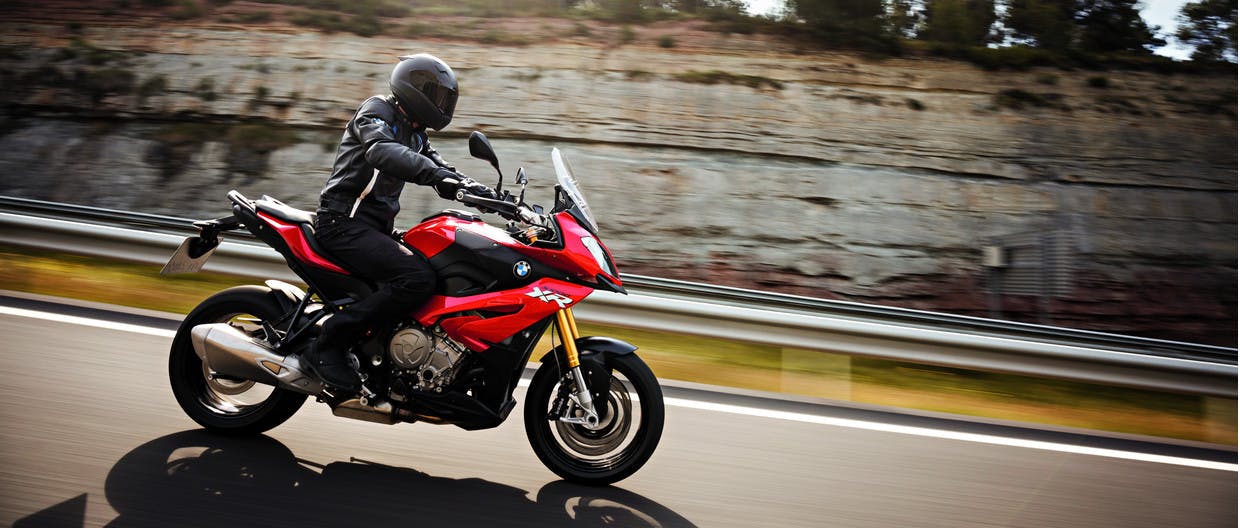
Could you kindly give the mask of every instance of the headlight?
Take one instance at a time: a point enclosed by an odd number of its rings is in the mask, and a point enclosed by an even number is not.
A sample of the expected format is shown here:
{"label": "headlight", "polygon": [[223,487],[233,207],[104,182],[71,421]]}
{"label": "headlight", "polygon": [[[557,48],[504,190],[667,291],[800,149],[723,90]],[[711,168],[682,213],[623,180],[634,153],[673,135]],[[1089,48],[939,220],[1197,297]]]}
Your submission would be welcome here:
{"label": "headlight", "polygon": [[588,236],[580,238],[581,243],[591,254],[600,268],[610,275],[614,276],[615,272],[605,252],[595,238]]}

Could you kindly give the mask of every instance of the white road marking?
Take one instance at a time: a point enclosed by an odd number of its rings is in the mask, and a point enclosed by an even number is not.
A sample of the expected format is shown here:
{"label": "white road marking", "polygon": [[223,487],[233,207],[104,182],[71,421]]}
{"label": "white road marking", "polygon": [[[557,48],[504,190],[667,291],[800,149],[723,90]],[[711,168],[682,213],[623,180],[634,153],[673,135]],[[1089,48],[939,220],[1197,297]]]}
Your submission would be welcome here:
{"label": "white road marking", "polygon": [[175,337],[175,331],[142,326],[53,313],[0,306],[0,314],[39,319],[57,322],[142,334],[170,338]]}
{"label": "white road marking", "polygon": [[[1240,469],[1237,464],[1099,448],[1075,445],[917,427],[822,416],[677,398],[665,398],[665,405],[707,411],[874,431],[1005,446],[1173,465],[1236,472]],[[142,326],[60,314],[0,306],[0,314],[31,318],[169,338],[176,336],[174,331]],[[528,387],[530,381],[521,379],[518,386]]]}
{"label": "white road marking", "polygon": [[1237,472],[1238,468],[1236,464],[1083,446],[935,429],[821,416],[676,398],[665,398],[665,405],[726,413],[866,430],[1004,446],[1060,452],[1183,466]]}

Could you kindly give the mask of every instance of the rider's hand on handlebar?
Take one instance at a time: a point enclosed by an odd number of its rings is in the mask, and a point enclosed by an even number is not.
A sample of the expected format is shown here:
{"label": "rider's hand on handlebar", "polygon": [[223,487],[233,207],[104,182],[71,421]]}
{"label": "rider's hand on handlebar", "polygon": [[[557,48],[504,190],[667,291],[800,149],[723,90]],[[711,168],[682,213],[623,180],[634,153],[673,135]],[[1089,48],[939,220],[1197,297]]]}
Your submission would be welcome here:
{"label": "rider's hand on handlebar", "polygon": [[490,199],[498,199],[497,193],[487,186],[466,177],[458,183],[457,190],[457,195],[458,199],[465,195],[470,195]]}

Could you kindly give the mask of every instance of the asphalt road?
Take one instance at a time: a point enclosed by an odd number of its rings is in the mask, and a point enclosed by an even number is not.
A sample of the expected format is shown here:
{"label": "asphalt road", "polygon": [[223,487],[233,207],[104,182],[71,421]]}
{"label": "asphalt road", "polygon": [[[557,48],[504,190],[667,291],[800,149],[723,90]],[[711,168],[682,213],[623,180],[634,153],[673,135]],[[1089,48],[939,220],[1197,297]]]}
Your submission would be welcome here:
{"label": "asphalt road", "polygon": [[[168,388],[166,372],[169,321],[0,297],[0,526],[28,527],[325,526],[722,526],[915,527],[1010,526],[1019,527],[1237,526],[1236,453],[814,405],[668,387],[667,427],[660,447],[645,469],[614,487],[593,489],[560,482],[538,462],[526,442],[519,412],[498,429],[476,432],[422,424],[386,426],[332,417],[327,407],[309,402],[292,420],[259,438],[231,439],[206,434],[181,413]],[[98,325],[18,315],[9,306],[108,321]]]}

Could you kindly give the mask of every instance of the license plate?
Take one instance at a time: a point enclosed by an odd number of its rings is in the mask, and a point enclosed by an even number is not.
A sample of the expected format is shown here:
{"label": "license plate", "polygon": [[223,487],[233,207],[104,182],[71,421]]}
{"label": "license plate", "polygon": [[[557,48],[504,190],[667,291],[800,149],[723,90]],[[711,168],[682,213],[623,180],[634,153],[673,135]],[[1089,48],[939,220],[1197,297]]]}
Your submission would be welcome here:
{"label": "license plate", "polygon": [[218,238],[215,245],[205,248],[206,244],[199,236],[190,236],[185,239],[175,252],[161,271],[161,275],[188,273],[194,273],[201,270],[210,256],[218,246]]}

